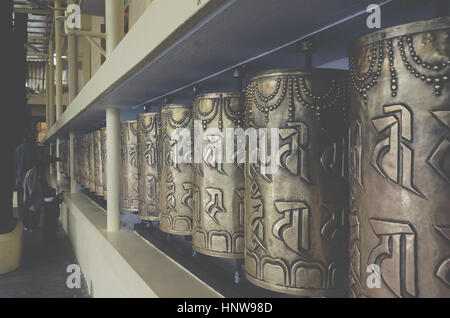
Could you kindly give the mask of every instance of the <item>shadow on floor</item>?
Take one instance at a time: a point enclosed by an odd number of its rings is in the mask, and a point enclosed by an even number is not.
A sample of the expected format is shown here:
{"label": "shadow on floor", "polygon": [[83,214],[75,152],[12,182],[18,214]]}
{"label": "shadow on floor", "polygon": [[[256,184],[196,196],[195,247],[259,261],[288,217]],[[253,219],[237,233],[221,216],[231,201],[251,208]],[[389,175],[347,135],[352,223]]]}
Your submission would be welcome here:
{"label": "shadow on floor", "polygon": [[24,232],[24,244],[22,254],[22,260],[20,268],[13,272],[4,275],[0,275],[0,298],[85,298],[90,297],[83,278],[81,289],[69,289],[66,285],[66,281],[70,273],[66,273],[67,266],[71,264],[77,264],[70,242],[67,236],[60,226],[58,229],[58,239],[51,246],[44,244],[40,228],[30,233],[31,232]]}

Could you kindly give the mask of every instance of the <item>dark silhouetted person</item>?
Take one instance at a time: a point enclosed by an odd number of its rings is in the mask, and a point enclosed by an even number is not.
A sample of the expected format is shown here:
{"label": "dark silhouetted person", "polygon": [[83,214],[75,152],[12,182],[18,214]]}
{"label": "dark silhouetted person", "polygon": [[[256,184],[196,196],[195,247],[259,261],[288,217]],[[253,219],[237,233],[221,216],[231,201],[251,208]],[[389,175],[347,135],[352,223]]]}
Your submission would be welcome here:
{"label": "dark silhouetted person", "polygon": [[[26,212],[29,212],[24,206],[24,180],[26,175],[31,169],[35,168],[38,170],[33,175],[33,177],[39,176],[39,180],[35,180],[34,186],[42,187],[40,186],[49,187],[45,178],[45,184],[43,179],[45,172],[45,170],[49,163],[55,162],[60,160],[58,158],[46,155],[37,145],[34,141],[34,134],[28,130],[25,135],[24,142],[16,148],[15,154],[16,172],[16,179],[17,199],[20,217],[23,223],[25,228],[29,228],[30,226],[27,221]],[[48,192],[48,188],[44,189],[44,192]],[[37,193],[35,189],[35,193]]]}

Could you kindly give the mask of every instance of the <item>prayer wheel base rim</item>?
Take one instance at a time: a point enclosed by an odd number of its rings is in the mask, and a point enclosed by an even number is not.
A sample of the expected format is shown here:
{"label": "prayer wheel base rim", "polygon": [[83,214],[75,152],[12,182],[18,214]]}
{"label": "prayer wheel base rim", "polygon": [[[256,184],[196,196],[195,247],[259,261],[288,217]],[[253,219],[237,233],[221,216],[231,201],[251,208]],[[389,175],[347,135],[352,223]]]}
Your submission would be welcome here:
{"label": "prayer wheel base rim", "polygon": [[137,210],[139,209],[135,208],[122,207],[122,210],[128,212],[136,213],[139,211]]}
{"label": "prayer wheel base rim", "polygon": [[276,285],[259,280],[251,276],[250,274],[246,273],[246,277],[248,281],[257,286],[268,290],[277,292],[296,296],[317,297],[343,297],[349,294],[346,289],[315,289],[297,288],[285,287]]}
{"label": "prayer wheel base rim", "polygon": [[197,252],[205,255],[214,257],[230,259],[243,259],[244,257],[244,253],[240,254],[241,253],[230,253],[213,251],[197,247],[194,245],[193,244],[193,249]]}
{"label": "prayer wheel base rim", "polygon": [[159,221],[159,217],[153,217],[143,216],[139,215],[139,217],[141,220],[148,221]]}
{"label": "prayer wheel base rim", "polygon": [[192,231],[191,230],[187,231],[179,231],[162,228],[160,225],[159,228],[162,232],[163,232],[168,234],[190,236],[192,235]]}

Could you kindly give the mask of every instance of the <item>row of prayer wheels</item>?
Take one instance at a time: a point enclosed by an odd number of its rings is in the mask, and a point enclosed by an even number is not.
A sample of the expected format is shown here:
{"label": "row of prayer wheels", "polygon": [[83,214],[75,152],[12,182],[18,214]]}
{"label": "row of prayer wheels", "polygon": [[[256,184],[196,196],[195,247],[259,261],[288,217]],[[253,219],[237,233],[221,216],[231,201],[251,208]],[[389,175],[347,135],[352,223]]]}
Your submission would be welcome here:
{"label": "row of prayer wheels", "polygon": [[[386,29],[358,39],[350,48],[350,71],[326,69],[272,70],[254,76],[248,82],[245,96],[239,93],[210,93],[196,96],[192,106],[187,104],[165,104],[160,112],[140,114],[136,121],[122,122],[122,206],[124,210],[136,211],[143,220],[158,221],[161,231],[177,235],[192,235],[193,248],[200,253],[221,258],[244,258],[247,279],[258,286],[280,292],[303,296],[403,297],[450,297],[450,95],[447,89],[450,64],[450,17],[445,17]],[[106,131],[102,129],[77,137],[77,181],[100,196],[106,193],[104,142]],[[236,152],[230,161],[216,160],[225,149],[247,142],[245,137],[222,138],[229,128],[258,131],[255,143],[249,140],[244,154]],[[185,162],[177,155],[186,144],[192,151],[182,155],[194,157],[198,146],[202,148],[200,161]],[[173,140],[173,134],[182,130],[192,131],[201,144],[195,145],[187,135]],[[251,152],[258,152],[258,161],[248,162]]]}

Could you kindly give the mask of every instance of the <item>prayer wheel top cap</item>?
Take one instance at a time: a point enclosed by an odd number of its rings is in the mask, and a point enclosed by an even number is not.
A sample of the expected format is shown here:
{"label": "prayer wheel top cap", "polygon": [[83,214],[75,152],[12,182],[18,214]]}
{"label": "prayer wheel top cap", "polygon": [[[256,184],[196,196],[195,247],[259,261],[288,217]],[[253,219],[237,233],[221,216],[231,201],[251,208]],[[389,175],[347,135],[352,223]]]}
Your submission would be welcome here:
{"label": "prayer wheel top cap", "polygon": [[206,99],[210,98],[227,97],[238,97],[236,98],[243,97],[244,95],[244,94],[237,92],[217,92],[213,93],[208,93],[200,94],[195,96],[195,99]]}
{"label": "prayer wheel top cap", "polygon": [[192,104],[166,104],[162,106],[161,111],[163,110],[177,108],[192,108]]}
{"label": "prayer wheel top cap", "polygon": [[159,115],[159,112],[150,112],[146,113],[142,113],[138,114],[138,118],[142,118],[152,116]]}
{"label": "prayer wheel top cap", "polygon": [[300,75],[309,75],[314,74],[318,75],[323,74],[323,75],[327,74],[333,74],[343,76],[347,75],[348,71],[344,70],[337,69],[315,68],[309,70],[305,69],[274,69],[259,73],[258,73],[250,78],[249,82],[262,78],[274,76]]}
{"label": "prayer wheel top cap", "polygon": [[446,29],[450,27],[450,16],[445,17],[441,17],[428,20],[419,21],[401,25],[391,27],[377,31],[361,37],[352,43],[350,47],[350,51],[363,47],[382,40],[394,38],[412,34],[433,31],[442,29]]}

